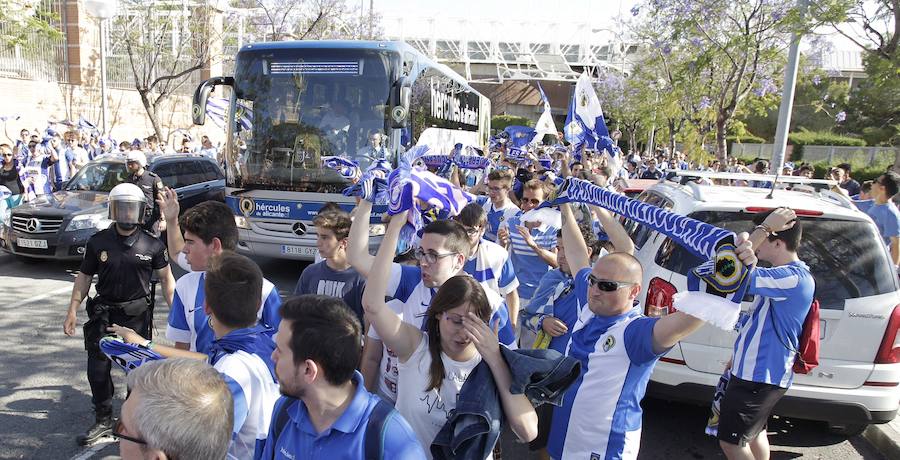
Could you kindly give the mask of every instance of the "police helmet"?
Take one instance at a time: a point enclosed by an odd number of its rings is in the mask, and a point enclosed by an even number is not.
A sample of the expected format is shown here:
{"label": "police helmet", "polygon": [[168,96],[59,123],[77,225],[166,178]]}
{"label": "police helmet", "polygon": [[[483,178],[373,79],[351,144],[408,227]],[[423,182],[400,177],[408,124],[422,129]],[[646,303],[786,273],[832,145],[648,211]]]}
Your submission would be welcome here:
{"label": "police helmet", "polygon": [[146,157],[144,153],[138,150],[130,150],[126,155],[126,163],[135,162],[139,163],[142,167],[146,167],[147,163]]}
{"label": "police helmet", "polygon": [[142,224],[147,203],[145,195],[138,186],[130,183],[123,183],[116,186],[110,191],[109,198],[109,219],[121,224]]}

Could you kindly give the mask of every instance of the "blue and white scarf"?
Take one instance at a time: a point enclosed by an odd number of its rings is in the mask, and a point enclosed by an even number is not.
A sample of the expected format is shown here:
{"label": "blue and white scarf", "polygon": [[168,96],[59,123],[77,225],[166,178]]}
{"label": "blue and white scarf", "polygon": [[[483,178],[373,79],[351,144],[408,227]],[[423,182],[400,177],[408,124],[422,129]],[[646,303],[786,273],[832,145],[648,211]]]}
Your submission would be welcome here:
{"label": "blue and white scarf", "polygon": [[474,196],[461,190],[445,179],[418,167],[414,167],[413,163],[429,150],[425,145],[412,148],[401,156],[399,167],[390,174],[387,181],[388,199],[388,215],[395,215],[408,210],[409,214],[407,225],[401,230],[400,239],[402,243],[409,243],[414,240],[417,234],[425,225],[417,201],[426,204],[429,209],[436,209],[446,216],[456,216],[465,205],[474,200]]}
{"label": "blue and white scarf", "polygon": [[324,156],[322,158],[323,166],[337,171],[344,177],[348,179],[355,179],[359,177],[361,173],[358,162],[353,160],[338,156]]}
{"label": "blue and white scarf", "polygon": [[735,234],[730,231],[618,194],[584,180],[569,178],[563,183],[553,204],[569,202],[580,202],[596,205],[635,221],[667,236],[697,256],[709,260],[690,271],[688,278],[688,291],[676,293],[674,303],[675,308],[710,323],[724,330],[732,330],[740,312],[740,304],[747,288],[749,268],[739,261],[735,249]]}

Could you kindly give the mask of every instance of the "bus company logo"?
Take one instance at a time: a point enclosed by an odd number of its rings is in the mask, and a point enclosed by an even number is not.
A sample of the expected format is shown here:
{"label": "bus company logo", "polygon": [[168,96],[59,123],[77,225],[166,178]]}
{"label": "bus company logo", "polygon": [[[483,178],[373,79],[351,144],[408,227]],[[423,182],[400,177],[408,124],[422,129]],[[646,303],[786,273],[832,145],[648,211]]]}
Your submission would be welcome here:
{"label": "bus company logo", "polygon": [[607,352],[615,346],[616,342],[615,338],[611,335],[607,337],[602,346],[604,352]]}
{"label": "bus company logo", "polygon": [[240,210],[245,216],[249,216],[253,213],[256,208],[255,201],[251,198],[245,198],[240,199],[239,206]]}
{"label": "bus company logo", "polygon": [[478,106],[472,107],[463,101],[461,97],[443,92],[438,87],[438,83],[433,81],[431,87],[431,115],[436,118],[473,126],[478,126]]}

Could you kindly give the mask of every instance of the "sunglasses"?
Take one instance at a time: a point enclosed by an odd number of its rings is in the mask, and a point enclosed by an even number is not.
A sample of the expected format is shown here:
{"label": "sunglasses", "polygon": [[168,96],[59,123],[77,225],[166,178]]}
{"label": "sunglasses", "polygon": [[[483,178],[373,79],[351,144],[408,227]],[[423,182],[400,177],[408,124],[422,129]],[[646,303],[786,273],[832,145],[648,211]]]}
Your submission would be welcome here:
{"label": "sunglasses", "polygon": [[602,279],[600,279],[591,274],[588,277],[589,285],[593,286],[602,291],[607,292],[613,292],[626,287],[632,286],[637,283],[629,282],[625,282]]}
{"label": "sunglasses", "polygon": [[11,157],[14,155],[10,154],[2,154],[2,157]]}
{"label": "sunglasses", "polygon": [[132,437],[122,434],[123,429],[124,431],[124,426],[121,420],[119,420],[111,434],[115,437],[119,439],[123,439],[134,443],[143,445],[147,445],[147,442],[141,439]]}
{"label": "sunglasses", "polygon": [[539,205],[541,202],[541,200],[536,199],[524,198],[520,201],[523,203],[527,203],[535,205]]}

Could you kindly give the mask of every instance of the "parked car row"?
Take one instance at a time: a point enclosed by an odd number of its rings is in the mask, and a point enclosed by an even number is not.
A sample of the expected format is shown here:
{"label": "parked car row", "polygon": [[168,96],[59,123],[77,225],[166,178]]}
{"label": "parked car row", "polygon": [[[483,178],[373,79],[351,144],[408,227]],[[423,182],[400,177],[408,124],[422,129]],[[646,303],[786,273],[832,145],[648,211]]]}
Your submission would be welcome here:
{"label": "parked car row", "polygon": [[[820,303],[820,364],[809,374],[796,374],[793,385],[775,409],[775,414],[828,422],[833,431],[845,434],[859,434],[868,424],[889,422],[896,416],[899,404],[900,366],[900,285],[889,254],[872,220],[849,201],[829,191],[805,191],[777,190],[769,197],[770,189],[700,185],[692,181],[684,185],[665,181],[649,186],[637,196],[639,200],[737,232],[752,231],[752,215],[780,206],[787,206],[795,210],[804,225],[799,258],[808,264],[816,282],[816,297]],[[717,382],[731,356],[737,331],[726,332],[707,325],[676,345],[657,365],[648,388],[648,394],[709,405]],[[644,267],[643,289],[639,298],[647,316],[660,316],[673,313],[673,294],[686,289],[688,271],[702,261],[662,234],[625,219],[625,225],[635,244],[636,256]],[[751,306],[750,297],[744,299],[742,308],[745,312]]]}
{"label": "parked car row", "polygon": [[[84,166],[57,192],[39,197],[32,201],[13,208],[9,219],[0,223],[0,248],[25,260],[49,259],[64,260],[73,260],[82,258],[86,243],[93,234],[111,224],[107,214],[107,195],[113,187],[123,182],[128,174],[124,157],[118,156],[108,156],[95,159]],[[172,188],[176,191],[183,211],[203,201],[214,200],[224,201],[224,173],[214,160],[204,156],[185,154],[172,155],[161,155],[149,158],[147,169],[160,177],[165,186]]]}

